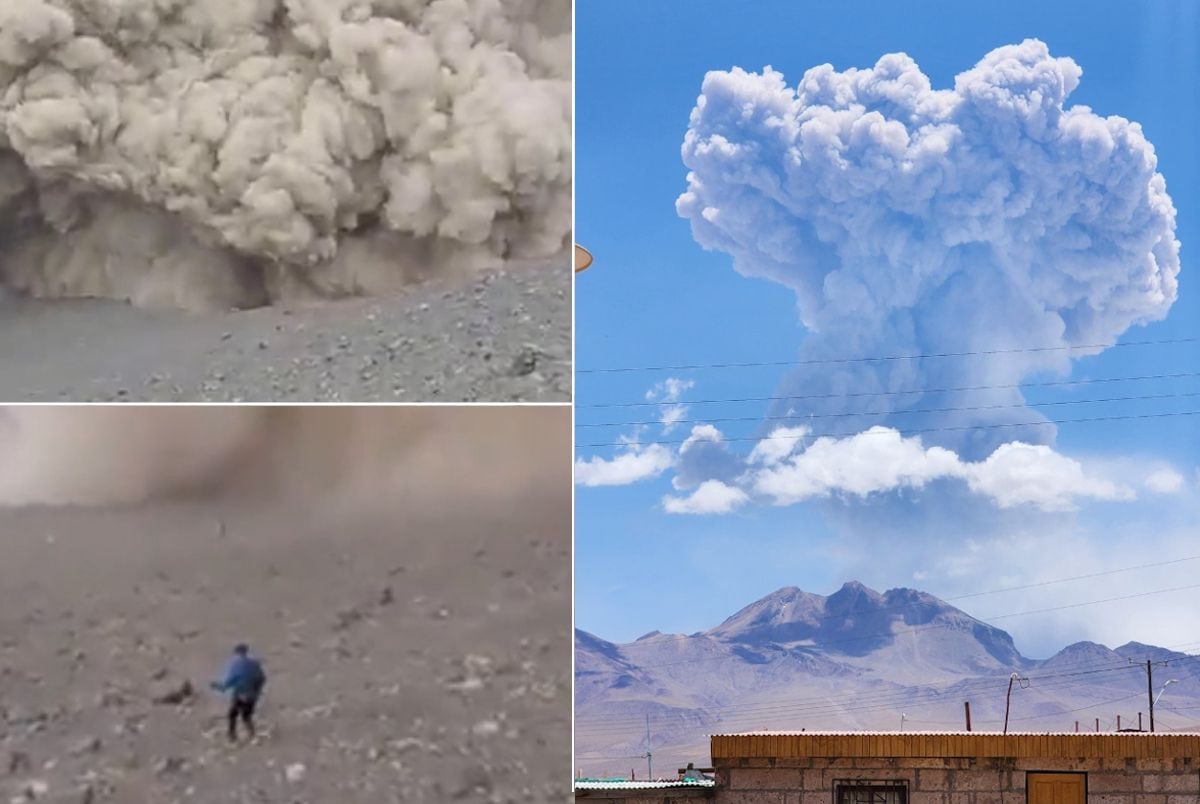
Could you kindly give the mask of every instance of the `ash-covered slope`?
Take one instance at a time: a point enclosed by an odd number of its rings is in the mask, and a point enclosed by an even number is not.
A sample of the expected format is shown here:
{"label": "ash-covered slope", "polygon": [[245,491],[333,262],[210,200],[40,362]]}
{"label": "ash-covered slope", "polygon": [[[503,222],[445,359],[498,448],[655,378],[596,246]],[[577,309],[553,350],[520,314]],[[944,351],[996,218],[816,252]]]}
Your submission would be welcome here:
{"label": "ash-covered slope", "polygon": [[[631,643],[617,645],[581,631],[576,634],[576,739],[578,756],[624,756],[646,751],[646,714],[650,715],[651,746],[657,762],[704,760],[709,733],[763,729],[896,729],[903,714],[908,729],[930,730],[962,728],[963,701],[970,701],[975,729],[1001,728],[1009,676],[1014,673],[1026,679],[1014,694],[1011,726],[1018,729],[1072,729],[1077,719],[1088,729],[1099,716],[1105,728],[1116,728],[1116,715],[1123,715],[1122,727],[1136,726],[1138,711],[1147,711],[1145,670],[1135,661],[1192,661],[1185,654],[1132,642],[1115,650],[1089,642],[1075,643],[1042,662],[1022,656],[1008,634],[925,592],[898,588],[881,593],[851,581],[828,597],[787,586],[745,607],[714,628],[690,635],[649,634]],[[1200,705],[1200,686],[1186,665],[1161,677],[1191,680],[1172,688],[1172,701],[1159,710],[1160,721],[1175,725],[1185,721],[1189,705]],[[608,767],[599,759],[591,765],[581,759],[576,764],[600,773]]]}

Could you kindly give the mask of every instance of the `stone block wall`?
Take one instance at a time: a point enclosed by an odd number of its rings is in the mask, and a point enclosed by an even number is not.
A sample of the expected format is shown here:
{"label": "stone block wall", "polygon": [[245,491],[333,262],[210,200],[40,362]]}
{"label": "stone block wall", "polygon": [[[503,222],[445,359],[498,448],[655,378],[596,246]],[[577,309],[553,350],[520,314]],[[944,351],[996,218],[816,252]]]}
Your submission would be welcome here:
{"label": "stone block wall", "polygon": [[715,804],[834,804],[834,788],[839,784],[895,782],[907,787],[909,804],[1025,804],[1027,771],[1069,771],[1087,773],[1088,804],[1200,804],[1200,757],[1168,760],[1102,759],[905,758],[744,759],[729,767],[720,767]]}

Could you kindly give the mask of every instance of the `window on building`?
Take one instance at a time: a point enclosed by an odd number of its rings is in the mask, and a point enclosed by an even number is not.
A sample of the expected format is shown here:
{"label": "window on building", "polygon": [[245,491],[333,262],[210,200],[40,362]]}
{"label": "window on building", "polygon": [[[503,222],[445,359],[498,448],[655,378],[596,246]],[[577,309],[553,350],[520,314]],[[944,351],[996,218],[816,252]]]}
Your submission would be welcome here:
{"label": "window on building", "polygon": [[836,804],[907,804],[907,790],[905,785],[892,783],[881,784],[846,783],[837,785],[837,795]]}

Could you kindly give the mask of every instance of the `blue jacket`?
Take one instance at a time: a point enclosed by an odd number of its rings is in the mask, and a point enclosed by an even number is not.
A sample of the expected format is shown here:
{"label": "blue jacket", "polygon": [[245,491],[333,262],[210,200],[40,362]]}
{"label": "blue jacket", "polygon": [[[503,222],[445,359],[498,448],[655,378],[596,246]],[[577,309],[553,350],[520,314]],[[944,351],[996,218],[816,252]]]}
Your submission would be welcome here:
{"label": "blue jacket", "polygon": [[222,680],[213,683],[213,688],[219,691],[230,691],[239,698],[254,699],[259,696],[266,682],[266,675],[259,660],[246,656],[234,656],[230,661],[227,666]]}

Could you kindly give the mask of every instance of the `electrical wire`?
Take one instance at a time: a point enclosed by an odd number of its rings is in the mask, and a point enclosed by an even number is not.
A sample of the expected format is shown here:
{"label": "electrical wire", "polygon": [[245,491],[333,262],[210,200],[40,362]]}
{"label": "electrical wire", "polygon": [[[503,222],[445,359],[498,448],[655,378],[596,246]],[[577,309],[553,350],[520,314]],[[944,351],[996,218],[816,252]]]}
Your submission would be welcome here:
{"label": "electrical wire", "polygon": [[[1135,395],[1090,399],[1041,402],[1026,402],[992,405],[865,411],[841,411],[830,413],[811,413],[784,415],[730,417],[706,417],[702,419],[680,419],[671,421],[671,425],[688,424],[702,424],[755,421],[786,421],[863,416],[887,416],[966,412],[1090,404],[1200,397],[1200,391],[1174,393]],[[662,424],[660,419],[651,420],[586,423],[576,423],[576,428],[652,426]]]}
{"label": "electrical wire", "polygon": [[795,360],[756,361],[640,366],[634,366],[576,369],[576,374],[602,374],[709,369],[719,369],[841,364],[935,359],[946,358],[990,356],[1027,353],[1067,352],[1150,346],[1159,346],[1196,343],[1200,338],[1196,337],[1180,338],[1058,346],[1023,347],[953,352],[850,357]]}
{"label": "electrical wire", "polygon": [[1154,380],[1168,380],[1200,377],[1200,372],[1176,372],[1170,373],[1101,378],[1004,384],[960,386],[937,388],[921,388],[893,391],[855,392],[791,395],[781,395],[694,400],[615,402],[576,404],[576,409],[599,408],[654,407],[666,404],[678,404],[697,405],[781,401],[802,401],[806,400],[896,396],[920,394],[931,394],[1078,386],[1085,385]]}
{"label": "electrical wire", "polygon": [[[773,436],[722,437],[721,442],[741,442],[778,440],[789,439],[794,441],[806,438],[842,438],[851,436],[896,433],[902,436],[908,436],[936,432],[949,432],[983,430],[1019,427],[1032,427],[1082,423],[1153,419],[1180,416],[1200,416],[1200,410],[1183,411],[1118,415],[1050,420],[939,427],[898,429],[891,428],[875,431],[847,431],[831,433],[808,432],[801,435]],[[689,439],[675,439],[632,442],[608,442],[577,444],[575,449],[644,447],[654,445],[681,445]]]}

